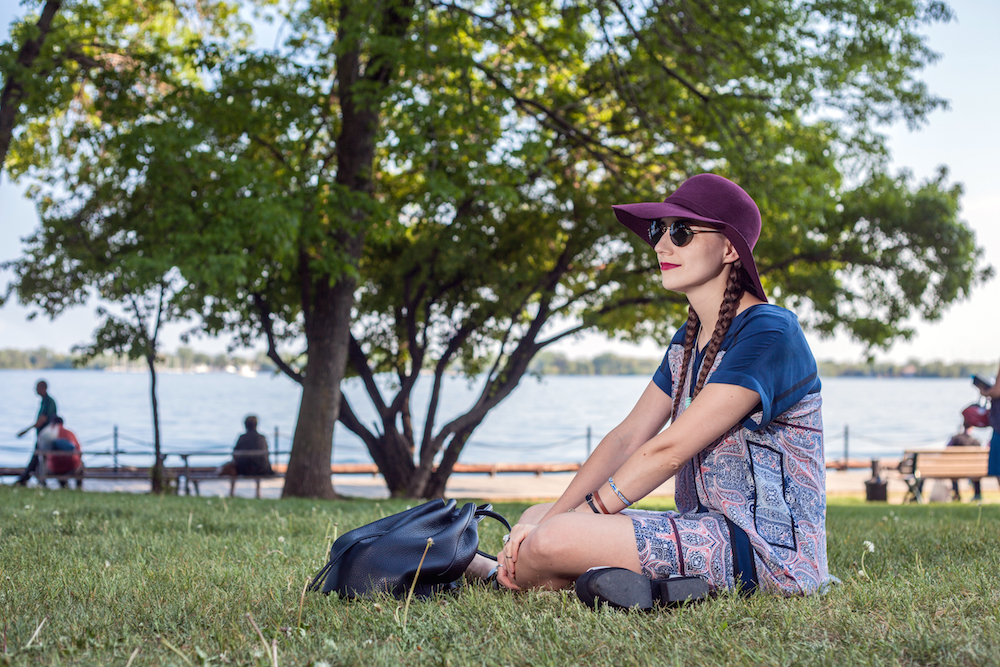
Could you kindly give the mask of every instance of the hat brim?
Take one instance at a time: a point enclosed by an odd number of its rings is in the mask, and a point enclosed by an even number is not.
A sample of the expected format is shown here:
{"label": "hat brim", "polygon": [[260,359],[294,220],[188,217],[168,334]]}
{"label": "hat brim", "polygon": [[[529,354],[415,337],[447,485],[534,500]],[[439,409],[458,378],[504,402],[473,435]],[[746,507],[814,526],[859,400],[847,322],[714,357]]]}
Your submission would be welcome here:
{"label": "hat brim", "polygon": [[653,244],[648,235],[649,222],[654,219],[672,217],[677,217],[704,222],[721,227],[724,234],[737,251],[744,269],[749,279],[748,283],[751,292],[764,301],[768,301],[760,280],[757,267],[747,240],[733,227],[725,221],[699,214],[687,208],[671,202],[645,202],[625,205],[613,205],[612,208],[619,222],[638,236],[653,248]]}

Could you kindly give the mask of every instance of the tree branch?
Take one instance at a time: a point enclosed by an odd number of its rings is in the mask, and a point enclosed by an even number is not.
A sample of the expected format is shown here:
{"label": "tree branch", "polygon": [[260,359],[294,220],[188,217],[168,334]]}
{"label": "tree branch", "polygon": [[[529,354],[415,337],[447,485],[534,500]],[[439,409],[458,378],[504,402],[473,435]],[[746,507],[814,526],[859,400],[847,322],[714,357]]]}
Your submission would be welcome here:
{"label": "tree branch", "polygon": [[697,96],[701,101],[706,103],[710,101],[709,97],[697,89],[695,85],[668,66],[657,56],[658,50],[653,48],[647,43],[642,34],[635,26],[630,17],[630,12],[624,8],[619,0],[612,0],[613,4],[618,8],[620,16],[625,22],[633,36],[654,58],[658,66],[670,77],[676,80],[684,87]]}
{"label": "tree branch", "polygon": [[276,348],[276,339],[273,330],[270,307],[259,293],[254,293],[253,296],[254,303],[259,313],[262,327],[263,328],[267,339],[268,347],[267,355],[285,375],[302,386],[305,377],[300,373],[296,371],[282,359]]}
{"label": "tree branch", "polygon": [[434,453],[431,449],[432,435],[442,385],[443,375],[453,355],[464,343],[479,324],[471,320],[467,320],[463,327],[450,339],[447,347],[436,365],[434,376],[434,380],[428,405],[420,451],[420,460],[422,465],[431,462],[424,459],[429,456],[432,461]]}
{"label": "tree branch", "polygon": [[372,433],[362,424],[353,411],[345,395],[341,392],[341,397],[340,410],[338,420],[349,430],[354,433],[363,440],[370,451],[377,446],[377,437]]}
{"label": "tree branch", "polygon": [[372,401],[384,423],[388,416],[388,410],[383,398],[374,379],[374,376],[367,362],[367,358],[360,345],[351,332],[349,340],[349,357],[353,367],[361,378]]}

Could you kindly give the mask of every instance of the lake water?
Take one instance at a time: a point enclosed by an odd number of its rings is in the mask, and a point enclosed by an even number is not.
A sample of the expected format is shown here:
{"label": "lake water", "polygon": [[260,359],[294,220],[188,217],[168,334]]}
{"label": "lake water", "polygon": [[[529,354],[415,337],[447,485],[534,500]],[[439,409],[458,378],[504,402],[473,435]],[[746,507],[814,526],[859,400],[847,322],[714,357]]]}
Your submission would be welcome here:
{"label": "lake water", "polygon": [[[650,379],[638,376],[552,376],[541,379],[525,378],[515,392],[489,414],[461,455],[464,462],[552,461],[581,461],[586,457],[588,426],[593,446],[628,413]],[[827,378],[823,380],[825,438],[827,459],[844,456],[844,430],[849,429],[848,445],[850,457],[898,457],[905,447],[943,445],[961,427],[961,410],[979,398],[969,379],[907,379]],[[113,429],[118,426],[120,449],[129,452],[151,452],[152,432],[148,374],[75,370],[59,371],[0,370],[0,466],[24,465],[33,444],[32,433],[18,440],[14,434],[33,422],[40,402],[33,389],[38,378],[45,378],[68,428],[77,434],[85,452],[111,451]],[[245,415],[255,413],[273,451],[275,427],[279,434],[279,448],[285,461],[297,415],[300,387],[285,377],[261,374],[254,378],[215,372],[211,374],[158,374],[162,444],[166,453],[213,451],[213,456],[192,459],[193,464],[210,465],[224,461],[241,431]],[[445,385],[438,424],[460,413],[474,401],[476,388],[462,378],[448,378]],[[371,462],[361,441],[338,424],[335,436],[334,461],[340,463]],[[370,425],[376,418],[357,379],[346,382],[346,392],[361,420]],[[431,378],[420,378],[411,405],[425,405]],[[111,459],[95,455],[85,457],[88,465],[107,465]],[[120,457],[121,463],[148,463],[149,457]],[[982,428],[973,434],[986,444],[991,431]],[[422,418],[414,414],[415,429],[422,433]],[[181,460],[170,456],[167,464],[179,464]]]}

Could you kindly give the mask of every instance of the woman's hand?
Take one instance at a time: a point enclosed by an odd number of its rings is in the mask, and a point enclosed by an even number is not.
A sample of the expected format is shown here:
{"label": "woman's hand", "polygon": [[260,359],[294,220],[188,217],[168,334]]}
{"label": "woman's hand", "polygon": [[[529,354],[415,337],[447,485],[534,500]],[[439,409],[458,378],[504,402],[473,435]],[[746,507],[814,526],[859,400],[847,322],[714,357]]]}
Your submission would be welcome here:
{"label": "woman's hand", "polygon": [[520,546],[529,533],[539,526],[535,524],[516,524],[512,529],[502,551],[497,555],[498,565],[498,581],[506,587],[515,590],[520,590],[514,581],[516,577],[516,563]]}

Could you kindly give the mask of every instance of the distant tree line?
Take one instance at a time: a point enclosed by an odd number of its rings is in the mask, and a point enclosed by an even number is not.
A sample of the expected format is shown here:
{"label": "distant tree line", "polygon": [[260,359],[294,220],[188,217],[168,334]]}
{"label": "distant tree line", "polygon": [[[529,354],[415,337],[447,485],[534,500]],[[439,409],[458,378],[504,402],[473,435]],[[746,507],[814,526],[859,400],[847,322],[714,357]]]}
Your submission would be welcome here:
{"label": "distant tree line", "polygon": [[[992,379],[996,377],[997,364],[987,362],[965,362],[947,363],[940,361],[921,362],[913,360],[905,363],[883,362],[845,362],[823,361],[818,363],[821,377],[891,377],[958,378],[979,374]],[[637,375],[652,376],[661,362],[659,358],[637,358],[608,353],[589,358],[569,358],[565,354],[554,352],[543,352],[536,355],[528,371],[535,375]],[[140,371],[145,370],[144,362],[106,353],[86,361],[82,354],[62,354],[43,347],[33,350],[0,349],[0,369],[67,369],[82,368],[99,370],[124,367]],[[188,347],[179,347],[176,353],[158,355],[157,366],[163,370],[186,371],[204,370],[222,371],[229,367],[248,367],[255,371],[276,371],[274,363],[262,352],[251,358],[198,352]]]}
{"label": "distant tree line", "polygon": [[921,362],[909,361],[905,363],[882,362],[862,363],[824,361],[819,363],[820,375],[824,377],[900,377],[945,378],[969,377],[974,374],[979,374],[992,379],[996,377],[997,367],[996,363],[980,362],[965,362],[947,363],[940,361]]}
{"label": "distant tree line", "polygon": [[611,353],[602,354],[592,358],[571,359],[562,353],[550,352],[543,352],[536,355],[529,369],[530,373],[538,375],[652,375],[660,363],[659,359],[647,358],[637,358],[621,356]]}
{"label": "distant tree line", "polygon": [[[138,360],[130,360],[124,355],[103,354],[87,359],[81,354],[72,353],[68,354],[55,352],[47,348],[43,347],[33,350],[0,349],[0,369],[82,369],[101,370],[112,368],[125,368],[141,371],[146,370],[145,362]],[[175,354],[160,354],[157,358],[157,366],[163,370],[186,371],[204,370],[209,371],[221,371],[229,367],[240,368],[246,366],[255,371],[276,369],[273,363],[263,352],[251,359],[222,354],[212,355],[199,352],[187,347],[180,347]]]}
{"label": "distant tree line", "polygon": [[[883,362],[845,362],[823,361],[818,363],[820,375],[824,377],[897,377],[950,378],[969,377],[975,373],[992,379],[996,377],[997,367],[995,363],[981,362],[966,362],[946,363],[942,361],[921,362],[912,360],[905,363]],[[537,354],[528,371],[536,375],[641,375],[652,376],[662,360],[655,358],[636,358],[607,353],[591,358],[572,359],[563,354],[554,352],[545,352]]]}
{"label": "distant tree line", "polygon": [[44,347],[34,350],[0,349],[0,369],[67,369],[76,367],[73,356],[54,352]]}

